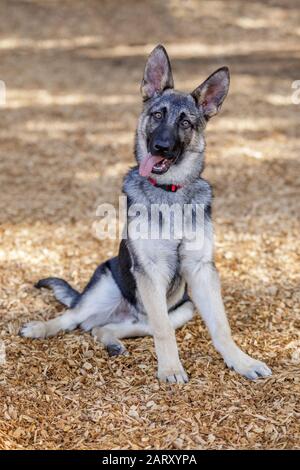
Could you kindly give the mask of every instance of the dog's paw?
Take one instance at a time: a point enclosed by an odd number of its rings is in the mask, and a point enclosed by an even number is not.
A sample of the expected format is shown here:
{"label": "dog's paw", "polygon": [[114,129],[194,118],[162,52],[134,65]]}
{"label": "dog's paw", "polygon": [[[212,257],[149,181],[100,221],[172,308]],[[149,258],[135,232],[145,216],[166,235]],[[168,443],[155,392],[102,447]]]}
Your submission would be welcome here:
{"label": "dog's paw", "polygon": [[108,344],[106,347],[107,352],[110,357],[122,355],[128,355],[128,352],[124,345],[121,343],[114,343],[112,344]]}
{"label": "dog's paw", "polygon": [[46,336],[46,326],[45,322],[39,321],[33,321],[24,325],[21,329],[19,333],[21,336],[29,338],[45,338]]}
{"label": "dog's paw", "polygon": [[167,383],[174,384],[180,384],[187,383],[189,380],[187,374],[182,366],[180,365],[179,367],[175,368],[159,368],[158,371],[157,376],[159,380]]}
{"label": "dog's paw", "polygon": [[272,373],[271,369],[263,362],[252,358],[246,354],[241,351],[238,358],[231,360],[225,360],[228,367],[234,370],[238,373],[251,380],[255,380],[256,379],[270,376]]}

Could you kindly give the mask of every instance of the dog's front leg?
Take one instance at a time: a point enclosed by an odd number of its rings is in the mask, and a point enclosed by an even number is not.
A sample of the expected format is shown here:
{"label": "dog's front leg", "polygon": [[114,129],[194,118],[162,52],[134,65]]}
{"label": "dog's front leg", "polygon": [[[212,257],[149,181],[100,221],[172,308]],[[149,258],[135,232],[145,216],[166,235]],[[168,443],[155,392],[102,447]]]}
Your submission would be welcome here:
{"label": "dog's front leg", "polygon": [[188,378],[179,358],[178,350],[175,335],[175,331],[170,322],[168,312],[166,298],[166,288],[146,274],[138,274],[136,277],[138,291],[148,317],[152,335],[153,334],[158,363],[158,378],[163,381],[171,383],[183,383],[188,382]]}
{"label": "dog's front leg", "polygon": [[258,360],[252,358],[241,350],[234,341],[232,337],[230,328],[224,308],[221,293],[220,283],[218,273],[213,263],[208,261],[204,262],[201,261],[194,265],[192,269],[188,269],[186,273],[187,277],[187,281],[191,289],[192,299],[200,312],[210,332],[214,346],[224,359],[227,366],[250,379],[254,379],[270,375],[271,371],[266,364]]}

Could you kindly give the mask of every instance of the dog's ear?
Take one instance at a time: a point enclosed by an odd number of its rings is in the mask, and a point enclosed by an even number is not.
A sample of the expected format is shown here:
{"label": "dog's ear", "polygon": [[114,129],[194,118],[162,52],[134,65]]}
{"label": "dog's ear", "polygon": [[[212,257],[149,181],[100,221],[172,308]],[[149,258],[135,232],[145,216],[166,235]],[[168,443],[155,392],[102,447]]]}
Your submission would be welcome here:
{"label": "dog's ear", "polygon": [[155,93],[160,93],[168,88],[173,88],[174,86],[173,78],[169,58],[165,49],[162,45],[158,45],[154,49],[149,56],[145,67],[143,79],[141,85],[141,91],[144,102],[148,99],[153,97]]}
{"label": "dog's ear", "polygon": [[198,105],[202,108],[204,115],[207,120],[213,116],[218,113],[226,96],[228,92],[230,82],[230,78],[229,69],[226,67],[222,67],[209,76],[203,83],[192,92],[192,95]]}

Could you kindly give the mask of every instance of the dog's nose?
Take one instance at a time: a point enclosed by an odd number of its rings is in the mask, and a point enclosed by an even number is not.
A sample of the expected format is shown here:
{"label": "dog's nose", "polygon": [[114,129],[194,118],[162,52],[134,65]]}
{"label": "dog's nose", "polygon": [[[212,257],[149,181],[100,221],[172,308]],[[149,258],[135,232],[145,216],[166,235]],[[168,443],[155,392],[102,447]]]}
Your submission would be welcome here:
{"label": "dog's nose", "polygon": [[167,141],[159,141],[154,144],[154,150],[160,154],[161,155],[165,155],[170,149],[170,143]]}

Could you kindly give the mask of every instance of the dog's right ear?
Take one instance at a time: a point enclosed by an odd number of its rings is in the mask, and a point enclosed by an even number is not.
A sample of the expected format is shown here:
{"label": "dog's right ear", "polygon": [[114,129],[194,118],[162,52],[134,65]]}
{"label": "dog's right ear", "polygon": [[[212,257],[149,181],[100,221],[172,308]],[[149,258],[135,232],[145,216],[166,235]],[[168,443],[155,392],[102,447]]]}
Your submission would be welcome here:
{"label": "dog's right ear", "polygon": [[149,56],[145,67],[143,79],[141,85],[141,93],[144,101],[148,100],[148,99],[153,97],[155,93],[162,93],[165,89],[174,87],[173,77],[172,74],[171,67],[168,55],[165,49],[162,45],[158,45],[154,49]]}

